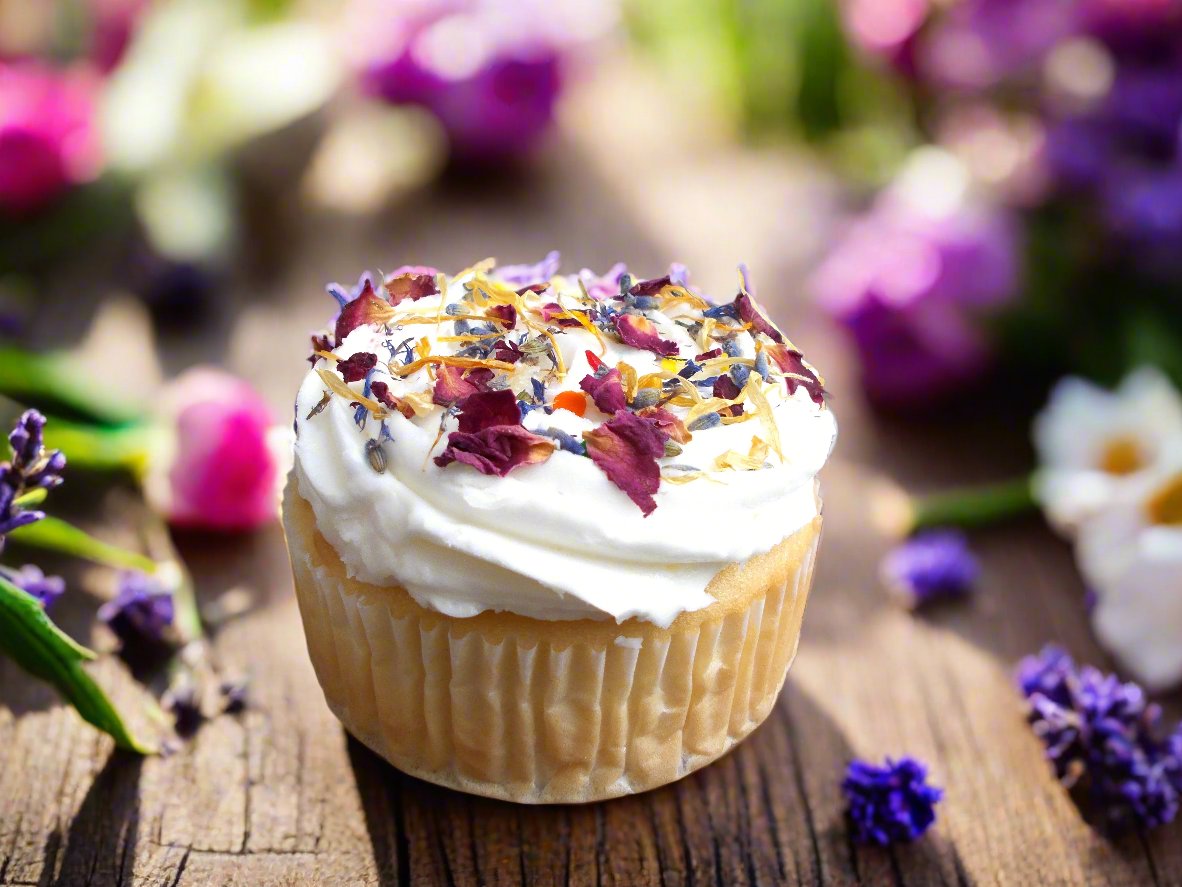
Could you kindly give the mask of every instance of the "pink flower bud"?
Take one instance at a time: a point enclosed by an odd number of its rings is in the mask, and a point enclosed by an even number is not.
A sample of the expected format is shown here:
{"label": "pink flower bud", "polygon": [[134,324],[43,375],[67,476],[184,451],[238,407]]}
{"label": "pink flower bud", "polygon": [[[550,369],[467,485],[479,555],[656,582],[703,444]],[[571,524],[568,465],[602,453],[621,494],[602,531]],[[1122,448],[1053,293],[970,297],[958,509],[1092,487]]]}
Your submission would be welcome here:
{"label": "pink flower bud", "polygon": [[0,63],[0,212],[24,214],[41,208],[72,186],[90,180],[97,174],[100,160],[98,135],[95,124],[94,83],[87,75],[76,71],[57,71],[35,63]]}
{"label": "pink flower bud", "polygon": [[190,370],[174,381],[165,394],[165,420],[175,423],[168,453],[162,448],[153,460],[146,486],[149,502],[174,525],[226,532],[252,530],[274,519],[278,510],[279,462],[267,439],[274,417],[258,393],[246,382],[217,369],[203,367]]}

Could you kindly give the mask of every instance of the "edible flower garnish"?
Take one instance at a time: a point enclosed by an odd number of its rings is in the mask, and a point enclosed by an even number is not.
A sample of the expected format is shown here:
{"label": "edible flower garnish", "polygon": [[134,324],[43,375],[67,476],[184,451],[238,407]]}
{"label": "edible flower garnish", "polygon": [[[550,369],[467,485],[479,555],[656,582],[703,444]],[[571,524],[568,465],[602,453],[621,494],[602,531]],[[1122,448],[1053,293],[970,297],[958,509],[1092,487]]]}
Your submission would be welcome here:
{"label": "edible flower garnish", "polygon": [[580,381],[580,387],[591,396],[597,408],[608,415],[612,415],[619,411],[627,408],[627,404],[619,370],[614,368],[604,372],[600,375],[587,375]]}
{"label": "edible flower garnish", "polygon": [[[403,446],[399,423],[412,420],[435,435],[434,463],[442,469],[457,461],[489,475],[503,476],[520,466],[539,463],[561,450],[564,458],[588,458],[648,516],[655,507],[663,469],[672,483],[685,483],[720,472],[761,470],[784,461],[778,411],[802,387],[820,410],[826,405],[822,379],[756,304],[745,269],[739,293],[730,304],[714,305],[690,283],[684,266],[672,266],[664,276],[636,280],[619,264],[601,278],[588,271],[560,277],[557,251],[536,264],[500,266],[488,258],[450,277],[433,268],[406,266],[380,279],[365,274],[351,290],[333,285],[329,290],[341,306],[332,328],[313,337],[313,365],[323,385],[320,402],[303,405],[295,425],[315,419],[334,398],[344,399],[364,440],[366,457],[376,472],[384,472],[392,447]],[[695,434],[754,420],[759,424],[749,447],[700,452]],[[346,359],[337,354],[345,338],[363,326],[370,329]],[[691,441],[695,449],[678,460]]]}
{"label": "edible flower garnish", "polygon": [[656,460],[664,456],[666,435],[653,423],[628,411],[620,411],[596,429],[584,432],[583,437],[587,447],[587,454],[607,476],[609,480],[619,488],[640,508],[646,517],[657,507],[654,497],[660,483],[660,470]]}
{"label": "edible flower garnish", "polygon": [[883,560],[880,570],[884,584],[909,607],[917,607],[939,599],[962,597],[969,592],[980,574],[980,565],[968,546],[967,538],[960,532],[948,530],[923,532],[897,546]]}
{"label": "edible flower garnish", "polygon": [[621,340],[627,345],[667,357],[677,355],[678,349],[676,343],[662,339],[652,321],[640,315],[619,314],[614,317],[615,328]]}
{"label": "edible flower garnish", "polygon": [[473,393],[460,402],[459,430],[450,433],[444,452],[433,461],[441,468],[454,462],[460,462],[488,475],[504,476],[517,467],[546,461],[555,450],[555,443],[522,427],[516,397],[508,390]]}

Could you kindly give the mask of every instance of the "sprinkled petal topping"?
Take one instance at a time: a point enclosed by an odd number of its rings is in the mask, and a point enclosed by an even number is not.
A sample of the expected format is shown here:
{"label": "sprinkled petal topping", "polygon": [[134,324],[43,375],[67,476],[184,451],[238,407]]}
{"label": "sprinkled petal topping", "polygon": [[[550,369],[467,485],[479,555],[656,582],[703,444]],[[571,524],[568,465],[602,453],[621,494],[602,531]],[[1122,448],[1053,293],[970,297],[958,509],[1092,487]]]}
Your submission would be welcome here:
{"label": "sprinkled petal topping", "polygon": [[484,474],[503,477],[519,466],[540,463],[549,458],[556,448],[554,441],[531,432],[519,425],[494,425],[472,433],[459,431],[450,433],[445,451],[434,460],[436,465],[445,467],[453,462],[459,462],[472,467]]}
{"label": "sprinkled petal topping", "polygon": [[618,369],[613,368],[602,375],[586,375],[579,384],[583,391],[590,395],[597,408],[606,414],[611,415],[627,407],[624,391],[621,383],[621,375]]}
{"label": "sprinkled petal topping", "polygon": [[384,282],[384,287],[389,297],[390,305],[397,305],[406,299],[415,300],[438,294],[439,290],[437,284],[434,269],[410,270],[399,273],[395,273]]}
{"label": "sprinkled petal topping", "polygon": [[739,293],[734,302],[740,320],[751,325],[752,329],[767,336],[777,343],[781,343],[785,340],[783,335],[765,315],[749,294],[745,291]]}
{"label": "sprinkled petal topping", "polygon": [[541,282],[546,282],[558,272],[561,262],[561,257],[559,251],[553,250],[546,255],[538,264],[509,265],[498,268],[498,276],[508,283],[522,287]]}
{"label": "sprinkled petal topping", "polygon": [[380,322],[389,315],[389,304],[377,296],[371,283],[367,277],[363,290],[357,297],[342,308],[335,325],[335,339],[338,346],[356,328],[363,325]]}
{"label": "sprinkled petal topping", "polygon": [[935,821],[935,806],[943,796],[942,790],[927,783],[927,768],[914,758],[905,757],[896,761],[888,758],[882,766],[855,759],[848,766],[842,789],[848,804],[848,815],[855,839],[861,843],[873,843],[881,846],[909,842],[923,835]]}
{"label": "sprinkled petal topping", "polygon": [[678,346],[673,342],[661,339],[655,325],[647,318],[639,315],[619,314],[614,317],[615,328],[620,338],[624,343],[633,347],[649,351],[655,354],[668,357],[678,355]]}
{"label": "sprinkled petal topping", "polygon": [[433,402],[440,405],[450,405],[479,392],[487,392],[494,373],[490,370],[483,368],[464,369],[459,367],[440,366],[433,392]]}
{"label": "sprinkled petal topping", "polygon": [[357,352],[347,359],[339,361],[336,367],[346,382],[353,382],[362,380],[377,365],[377,355],[369,352]]}
{"label": "sprinkled petal topping", "polygon": [[656,460],[664,456],[665,435],[651,422],[627,411],[622,411],[597,428],[583,433],[588,455],[607,476],[610,481],[618,487],[648,516],[657,507],[654,497],[660,482],[660,470]]}

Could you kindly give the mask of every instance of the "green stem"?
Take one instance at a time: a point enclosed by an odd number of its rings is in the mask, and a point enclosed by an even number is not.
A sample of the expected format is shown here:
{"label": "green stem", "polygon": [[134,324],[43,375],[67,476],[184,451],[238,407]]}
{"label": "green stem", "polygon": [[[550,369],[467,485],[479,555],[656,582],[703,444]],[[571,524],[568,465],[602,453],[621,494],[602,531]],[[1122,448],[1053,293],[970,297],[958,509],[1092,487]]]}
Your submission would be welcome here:
{"label": "green stem", "polygon": [[149,426],[136,425],[112,428],[87,425],[56,418],[45,428],[45,444],[50,449],[59,449],[64,453],[70,468],[102,472],[124,472],[140,478],[145,472],[150,452],[153,429]]}
{"label": "green stem", "polygon": [[0,347],[0,394],[24,404],[35,406],[47,412],[107,427],[122,425],[143,421],[140,413],[105,390],[87,381],[86,376],[70,366],[60,354],[41,354],[13,347]]}
{"label": "green stem", "polygon": [[1030,476],[991,485],[957,489],[916,499],[913,504],[911,531],[941,527],[977,528],[991,525],[1023,515],[1037,508]]}
{"label": "green stem", "polygon": [[32,547],[59,552],[115,568],[136,570],[151,574],[157,572],[157,563],[144,555],[116,547],[95,538],[84,531],[55,517],[48,516],[38,522],[25,526],[11,532],[8,537],[12,542]]}
{"label": "green stem", "polygon": [[16,498],[13,503],[16,508],[21,509],[28,509],[36,506],[44,502],[47,498],[48,494],[48,490],[41,488],[37,488],[26,493]]}

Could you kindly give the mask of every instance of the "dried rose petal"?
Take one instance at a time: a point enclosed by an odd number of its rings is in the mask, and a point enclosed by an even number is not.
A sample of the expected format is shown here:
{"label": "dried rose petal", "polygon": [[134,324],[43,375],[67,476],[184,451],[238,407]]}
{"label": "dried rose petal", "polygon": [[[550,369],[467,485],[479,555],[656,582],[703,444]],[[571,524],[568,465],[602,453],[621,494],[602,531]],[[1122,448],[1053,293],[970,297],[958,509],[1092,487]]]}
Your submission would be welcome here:
{"label": "dried rose petal", "polygon": [[660,471],[657,460],[664,455],[664,444],[666,437],[653,423],[628,411],[621,411],[600,426],[583,434],[588,456],[607,475],[608,479],[620,489],[648,516],[657,507],[653,495],[660,486]]}
{"label": "dried rose petal", "polygon": [[409,404],[393,395],[390,391],[387,383],[383,381],[374,381],[371,385],[371,392],[378,401],[388,408],[399,412],[408,419],[413,418],[415,414],[413,408]]}
{"label": "dried rose petal", "polygon": [[588,375],[583,378],[580,383],[581,389],[591,396],[597,408],[603,412],[610,415],[626,408],[627,403],[622,383],[621,375],[618,369],[613,368],[602,376]]}
{"label": "dried rose petal", "polygon": [[362,380],[370,370],[377,365],[377,355],[371,352],[358,352],[346,359],[338,361],[336,368],[341,374],[346,382],[353,382]]}
{"label": "dried rose petal", "polygon": [[466,433],[475,433],[491,427],[521,425],[521,417],[517,399],[511,390],[504,389],[495,391],[480,391],[469,395],[460,402],[459,431]]}
{"label": "dried rose petal", "polygon": [[655,406],[639,410],[636,414],[652,423],[662,434],[680,444],[688,443],[691,439],[692,435],[683,421],[671,412],[664,408]]}
{"label": "dried rose petal", "polygon": [[740,395],[741,389],[728,374],[723,374],[718,377],[713,385],[712,396],[729,400],[734,400]]}
{"label": "dried rose petal", "polygon": [[503,339],[496,342],[493,347],[492,358],[507,363],[515,363],[519,361],[524,357],[524,353],[520,347],[515,343]]}
{"label": "dried rose petal", "polygon": [[559,304],[554,302],[550,302],[539,306],[538,310],[541,315],[544,322],[548,323],[557,315],[565,313],[565,309]]}
{"label": "dried rose petal", "polygon": [[701,362],[721,356],[723,352],[721,348],[716,348],[698,355],[693,359],[697,362]]}
{"label": "dried rose petal", "polygon": [[415,300],[439,293],[435,275],[431,273],[417,273],[413,271],[403,273],[392,276],[385,281],[384,286],[389,295],[391,304],[396,305],[407,299]]}
{"label": "dried rose petal", "polygon": [[661,339],[654,324],[645,317],[638,315],[621,314],[615,316],[614,320],[617,332],[624,343],[635,348],[646,350],[658,355],[667,357],[678,355],[678,347],[674,342]]}
{"label": "dried rose petal", "polygon": [[765,347],[766,352],[782,373],[788,374],[785,379],[789,395],[795,394],[798,388],[803,387],[816,404],[823,405],[825,401],[825,391],[822,383],[814,371],[805,364],[801,353],[782,343]]}
{"label": "dried rose petal", "polygon": [[493,307],[487,310],[486,315],[496,320],[507,330],[511,330],[515,328],[517,321],[517,309],[512,305],[503,305]]}
{"label": "dried rose petal", "polygon": [[516,291],[519,296],[524,296],[526,293],[539,294],[549,289],[550,285],[548,282],[542,282],[521,287]]}
{"label": "dried rose petal", "polygon": [[656,295],[665,287],[671,285],[671,279],[669,274],[661,277],[640,281],[634,284],[629,291],[630,295],[639,297]]}
{"label": "dried rose petal", "polygon": [[447,445],[443,453],[434,459],[436,466],[445,467],[453,462],[469,465],[484,474],[502,477],[521,465],[536,464],[547,460],[555,449],[555,443],[549,439],[532,433],[520,425],[498,425],[473,432],[456,431],[449,435]]}
{"label": "dried rose petal", "polygon": [[443,365],[439,367],[433,394],[433,402],[440,405],[451,405],[475,393],[488,391],[490,383],[494,375],[491,369],[480,367],[467,370],[463,368]]}
{"label": "dried rose petal", "polygon": [[733,302],[741,320],[745,323],[749,323],[754,331],[769,336],[774,342],[781,343],[784,339],[783,334],[776,328],[757,305],[752,297],[745,292],[741,292]]}
{"label": "dried rose petal", "polygon": [[389,304],[375,294],[371,281],[366,280],[365,285],[360,295],[342,308],[336,322],[335,329],[336,344],[340,345],[351,331],[362,325],[383,322],[389,313]]}
{"label": "dried rose petal", "polygon": [[331,351],[333,346],[328,336],[324,334],[313,334],[311,337],[311,347],[312,353],[308,359],[309,363],[315,365],[316,361],[322,358],[316,352],[326,352]]}

